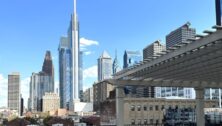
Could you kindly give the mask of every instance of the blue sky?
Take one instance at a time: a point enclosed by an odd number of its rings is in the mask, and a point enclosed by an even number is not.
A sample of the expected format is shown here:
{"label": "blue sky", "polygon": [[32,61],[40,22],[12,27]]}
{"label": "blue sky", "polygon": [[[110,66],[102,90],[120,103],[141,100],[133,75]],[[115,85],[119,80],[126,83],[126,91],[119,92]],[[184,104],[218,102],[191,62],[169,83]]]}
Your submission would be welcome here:
{"label": "blue sky", "polygon": [[[158,39],[162,40],[163,45],[165,42],[165,36],[171,31],[189,21],[199,34],[205,29],[209,29],[216,23],[215,13],[214,0],[77,0],[77,8],[80,25],[80,37],[89,40],[88,42],[94,42],[85,47],[89,55],[84,55],[84,86],[87,87],[91,86],[93,82],[97,80],[96,69],[97,59],[105,49],[114,58],[115,49],[117,49],[119,62],[122,64],[124,50],[138,50],[142,51],[144,47]],[[0,3],[0,102],[1,102],[0,106],[6,106],[7,101],[6,100],[7,96],[6,92],[7,86],[7,75],[13,71],[17,71],[21,73],[22,87],[22,93],[24,97],[28,97],[28,88],[29,78],[32,72],[37,72],[41,70],[43,60],[46,50],[52,51],[56,80],[58,83],[58,51],[57,51],[59,40],[62,35],[66,35],[73,9],[73,0],[1,0]]]}

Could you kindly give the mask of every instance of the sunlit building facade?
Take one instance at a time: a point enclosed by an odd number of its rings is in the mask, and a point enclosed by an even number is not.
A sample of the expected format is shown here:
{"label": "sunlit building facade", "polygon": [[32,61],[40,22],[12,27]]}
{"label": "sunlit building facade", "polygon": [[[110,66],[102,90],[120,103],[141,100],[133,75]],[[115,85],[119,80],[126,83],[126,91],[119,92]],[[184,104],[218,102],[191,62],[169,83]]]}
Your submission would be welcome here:
{"label": "sunlit building facade", "polygon": [[100,57],[98,59],[98,81],[102,81],[102,80],[111,78],[112,74],[112,59],[109,54],[105,51],[104,51]]}

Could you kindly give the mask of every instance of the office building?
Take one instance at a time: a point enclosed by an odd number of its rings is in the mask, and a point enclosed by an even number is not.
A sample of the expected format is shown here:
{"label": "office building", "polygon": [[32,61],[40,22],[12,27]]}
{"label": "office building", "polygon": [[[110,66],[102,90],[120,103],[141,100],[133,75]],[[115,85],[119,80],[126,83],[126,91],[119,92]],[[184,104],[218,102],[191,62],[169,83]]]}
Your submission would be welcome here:
{"label": "office building", "polygon": [[106,82],[101,81],[101,82],[94,83],[93,86],[93,109],[94,111],[98,111],[101,107],[101,104],[99,104],[103,102],[110,97],[110,92],[114,90],[114,86]]}
{"label": "office building", "polygon": [[52,77],[48,75],[43,72],[38,72],[40,73],[32,73],[32,75],[30,79],[31,80],[30,83],[30,108],[28,108],[32,111],[42,111],[42,103],[43,97],[46,92],[54,92],[54,90],[52,84]]}
{"label": "office building", "polygon": [[[173,99],[157,98],[159,99],[153,98],[124,98],[123,101],[123,119],[124,125],[128,126],[133,125],[143,125],[160,126],[164,125],[167,120],[168,122],[170,117],[173,121],[174,117],[170,116],[172,115],[177,115],[176,119],[180,119],[177,121],[183,121],[179,123],[187,122],[186,123],[190,121],[192,124],[196,119],[194,114],[193,116],[196,106],[196,101],[193,99]],[[98,113],[100,113],[101,121],[102,124],[116,125],[116,104],[116,100],[114,99],[106,99],[108,100],[102,102],[103,107],[100,108]],[[204,107],[207,108],[214,108],[218,107],[218,102],[215,100],[205,100]],[[174,112],[169,115],[172,110],[175,110]],[[179,112],[181,113],[176,113],[176,110]],[[186,110],[184,111],[179,111],[181,110]],[[185,119],[190,119],[189,121]]]}
{"label": "office building", "polygon": [[215,0],[216,6],[216,25],[217,25],[221,26],[222,24],[222,19],[221,21],[222,17],[222,1],[220,0]]}
{"label": "office building", "polygon": [[80,52],[79,45],[80,47],[79,38],[79,23],[77,18],[76,5],[76,0],[74,0],[74,12],[71,16],[71,19],[67,34],[67,37],[63,37],[60,39],[59,52],[59,65],[60,90],[60,94],[61,102],[60,100],[61,106],[62,108],[66,108],[69,110],[74,110],[74,102],[79,102],[82,98],[82,89],[83,85],[82,80],[82,52]]}
{"label": "office building", "polygon": [[78,88],[79,93],[79,97],[80,101],[83,101],[83,53],[81,50],[79,53],[79,85],[78,86],[79,90]]}
{"label": "office building", "polygon": [[59,90],[60,102],[60,106],[61,108],[65,108],[69,109],[69,103],[72,97],[71,93],[72,77],[72,60],[71,55],[72,57],[71,48],[71,44],[69,42],[67,37],[61,37],[59,47],[58,49],[59,53]]}
{"label": "office building", "polygon": [[166,36],[166,47],[167,49],[174,46],[174,45],[182,43],[187,42],[188,39],[195,39],[196,31],[194,28],[190,28],[190,24],[191,25],[189,22],[187,23],[173,31]]}
{"label": "office building", "polygon": [[113,74],[118,73],[116,72],[120,71],[119,61],[118,60],[117,56],[117,52],[115,52],[115,58],[114,59],[112,69],[113,67]]}
{"label": "office building", "polygon": [[60,100],[59,96],[55,93],[50,93],[52,92],[48,93],[46,92],[44,96],[43,97],[43,112],[55,111],[56,110],[60,108]]}
{"label": "office building", "polygon": [[21,101],[20,94],[20,74],[15,72],[13,73],[8,75],[8,107],[10,110],[14,110],[17,111],[17,114],[20,115],[21,102],[19,101]]}
{"label": "office building", "polygon": [[104,51],[100,57],[98,59],[98,81],[100,81],[111,78],[112,74],[112,59],[109,54],[105,51]]}
{"label": "office building", "polygon": [[143,60],[151,58],[156,56],[160,56],[159,55],[158,53],[162,53],[161,52],[166,50],[166,48],[164,44],[163,46],[159,40],[158,40],[154,42],[143,49]]}
{"label": "office building", "polygon": [[124,53],[123,62],[123,68],[127,68],[132,66],[140,62],[141,60],[142,62],[142,57],[140,52],[138,51],[130,51],[126,50]]}
{"label": "office building", "polygon": [[87,90],[83,92],[83,102],[93,102],[93,87],[87,89],[85,89]]}
{"label": "office building", "polygon": [[29,102],[29,110],[34,111],[42,111],[42,103],[43,97],[46,92],[54,92],[54,71],[51,54],[50,51],[46,51],[46,53],[43,64],[42,69],[42,71],[38,73],[32,73],[32,75],[30,79],[30,87]]}

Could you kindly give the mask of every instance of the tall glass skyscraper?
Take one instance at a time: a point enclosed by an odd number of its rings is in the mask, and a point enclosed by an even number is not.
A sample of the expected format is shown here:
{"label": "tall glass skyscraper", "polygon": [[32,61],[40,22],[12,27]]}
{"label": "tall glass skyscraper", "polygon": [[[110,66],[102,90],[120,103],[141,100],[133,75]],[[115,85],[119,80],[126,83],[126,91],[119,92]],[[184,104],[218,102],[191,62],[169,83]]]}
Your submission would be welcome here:
{"label": "tall glass skyscraper", "polygon": [[117,52],[115,52],[115,58],[113,62],[113,74],[118,73],[116,72],[120,71],[119,61],[118,60],[117,56]]}
{"label": "tall glass skyscraper", "polygon": [[51,55],[50,51],[47,51],[45,56],[42,68],[42,71],[38,73],[32,73],[32,75],[30,79],[30,85],[29,104],[29,110],[32,111],[42,111],[42,103],[43,97],[46,92],[54,92],[54,69]]}
{"label": "tall glass skyscraper", "polygon": [[65,108],[69,109],[69,104],[71,97],[71,92],[72,74],[72,66],[71,55],[72,57],[71,50],[71,44],[69,42],[67,37],[61,37],[58,51],[59,51],[59,84],[60,100],[60,104],[61,108]]}
{"label": "tall glass skyscraper", "polygon": [[80,101],[83,101],[83,53],[81,50],[79,53],[79,87],[78,85],[79,90],[78,88],[79,93],[79,97]]}
{"label": "tall glass skyscraper", "polygon": [[109,54],[105,51],[104,51],[100,57],[98,59],[98,81],[102,81],[102,80],[111,78],[112,72],[112,59]]}
{"label": "tall glass skyscraper", "polygon": [[222,25],[222,1],[220,0],[215,0],[216,6],[216,24],[220,26]]}
{"label": "tall glass skyscraper", "polygon": [[124,65],[123,63],[123,68],[127,68],[136,64],[136,63],[140,63],[138,62],[142,61],[142,57],[140,52],[138,51],[128,51],[126,50],[124,54],[123,61]]}
{"label": "tall glass skyscraper", "polygon": [[79,102],[77,101],[82,100],[83,81],[83,77],[82,70],[83,72],[82,61],[82,52],[80,52],[79,45],[80,47],[79,40],[79,25],[77,17],[76,8],[76,0],[74,0],[74,12],[71,18],[70,24],[68,30],[67,37],[62,37],[60,41],[59,54],[59,69],[60,75],[59,73],[60,79],[60,97],[61,107],[66,108],[70,110],[74,110],[74,102]]}

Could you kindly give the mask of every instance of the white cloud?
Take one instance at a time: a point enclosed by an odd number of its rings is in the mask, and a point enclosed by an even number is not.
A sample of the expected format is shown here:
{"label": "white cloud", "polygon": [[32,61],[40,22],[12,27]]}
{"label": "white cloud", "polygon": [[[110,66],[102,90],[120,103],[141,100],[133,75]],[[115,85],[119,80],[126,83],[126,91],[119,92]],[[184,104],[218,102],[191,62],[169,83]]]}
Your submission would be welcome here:
{"label": "white cloud", "polygon": [[88,68],[83,71],[83,76],[84,80],[86,78],[97,78],[97,73],[98,69],[97,71],[97,65],[95,65],[93,66]]}
{"label": "white cloud", "polygon": [[95,45],[99,45],[99,43],[97,41],[91,40],[84,38],[80,38],[80,46],[83,47]]}
{"label": "white cloud", "polygon": [[84,56],[85,54],[86,56],[92,54],[92,52],[91,51],[88,51],[84,52]]}
{"label": "white cloud", "polygon": [[1,74],[0,75],[0,107],[3,106],[5,106],[6,108],[7,104],[7,92],[8,88],[7,83],[7,78],[3,78],[5,77]]}

